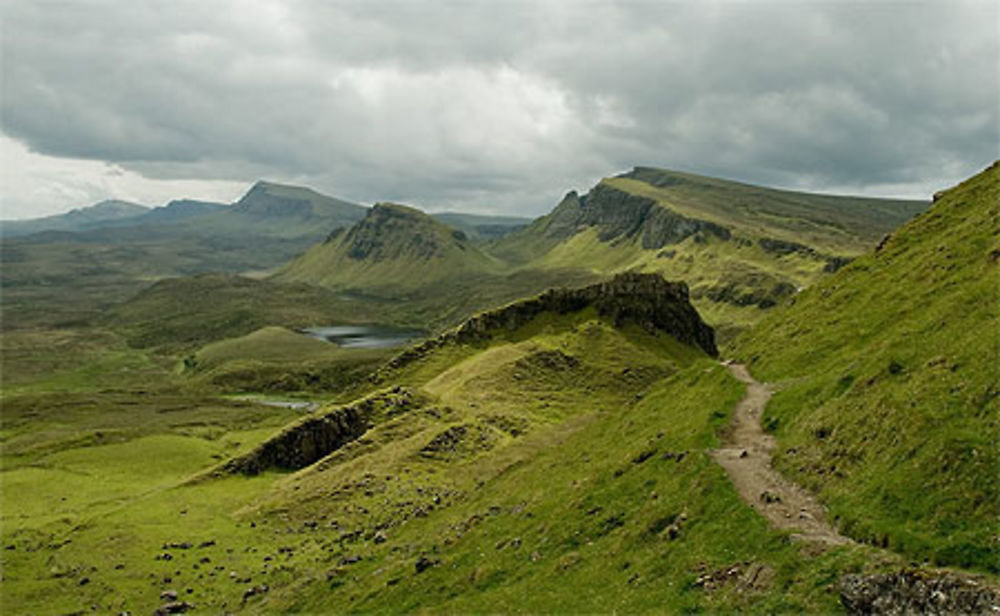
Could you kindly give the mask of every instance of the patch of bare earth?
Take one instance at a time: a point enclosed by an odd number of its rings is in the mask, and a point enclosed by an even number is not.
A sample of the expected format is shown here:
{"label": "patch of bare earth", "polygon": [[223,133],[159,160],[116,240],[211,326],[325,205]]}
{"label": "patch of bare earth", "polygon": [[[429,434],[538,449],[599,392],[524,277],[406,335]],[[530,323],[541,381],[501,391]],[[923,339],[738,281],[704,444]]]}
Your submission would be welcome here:
{"label": "patch of bare earth", "polygon": [[765,406],[772,393],[769,388],[752,377],[745,366],[740,364],[729,364],[728,368],[733,376],[747,385],[746,396],[734,407],[732,423],[724,435],[724,446],[709,453],[726,471],[741,497],[754,509],[770,521],[775,527],[792,532],[795,538],[830,545],[841,545],[853,541],[838,533],[826,520],[826,511],[807,491],[784,478],[771,464],[775,440],[762,429],[760,420]]}

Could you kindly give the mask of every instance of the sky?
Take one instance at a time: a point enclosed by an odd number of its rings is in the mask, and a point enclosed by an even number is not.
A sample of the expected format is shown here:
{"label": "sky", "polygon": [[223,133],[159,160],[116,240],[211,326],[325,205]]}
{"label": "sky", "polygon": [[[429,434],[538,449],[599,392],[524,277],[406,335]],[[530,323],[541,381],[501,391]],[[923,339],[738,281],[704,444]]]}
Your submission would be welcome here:
{"label": "sky", "polygon": [[466,1],[228,0],[110,1],[0,0],[0,216],[10,219],[50,215],[113,197],[157,206],[177,197],[233,202],[257,179],[306,185],[330,195],[367,204],[388,199],[427,209],[526,215],[544,214],[570,189],[585,191],[599,180],[639,165],[677,169],[772,186],[826,192],[922,198],[976,173],[1000,155],[1000,5],[996,0],[921,2],[810,2]]}

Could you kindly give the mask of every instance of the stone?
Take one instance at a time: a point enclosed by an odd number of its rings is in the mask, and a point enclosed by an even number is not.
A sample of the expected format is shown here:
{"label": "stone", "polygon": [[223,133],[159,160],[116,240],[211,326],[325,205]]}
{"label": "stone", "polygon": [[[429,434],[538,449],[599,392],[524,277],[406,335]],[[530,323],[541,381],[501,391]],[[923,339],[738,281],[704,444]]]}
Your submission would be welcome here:
{"label": "stone", "polygon": [[439,564],[439,561],[430,559],[424,556],[420,556],[415,563],[415,570],[417,574],[421,574],[428,569]]}
{"label": "stone", "polygon": [[186,601],[174,601],[161,605],[154,613],[155,616],[163,616],[169,614],[183,613],[194,608],[194,605]]}
{"label": "stone", "polygon": [[841,578],[839,586],[841,603],[850,614],[987,614],[1000,612],[1000,589],[988,587],[964,576],[949,572],[929,571],[917,569],[905,569],[897,572],[866,575],[847,575]]}

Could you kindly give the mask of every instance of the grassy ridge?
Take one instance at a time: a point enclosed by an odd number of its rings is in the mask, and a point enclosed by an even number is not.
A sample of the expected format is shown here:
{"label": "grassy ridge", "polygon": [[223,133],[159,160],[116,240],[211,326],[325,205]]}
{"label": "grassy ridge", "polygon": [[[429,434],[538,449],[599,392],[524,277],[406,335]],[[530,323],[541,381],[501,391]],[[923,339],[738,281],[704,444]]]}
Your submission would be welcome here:
{"label": "grassy ridge", "polygon": [[394,352],[390,349],[343,349],[333,344],[278,327],[268,326],[241,337],[226,339],[206,345],[183,360],[186,375],[196,382],[227,392],[323,392],[326,396],[353,385],[372,372]]}
{"label": "grassy ridge", "polygon": [[892,235],[882,248],[857,260],[834,277],[798,295],[791,306],[774,313],[737,341],[736,350],[759,378],[783,384],[769,406],[765,420],[774,428],[782,447],[776,462],[783,471],[818,492],[849,535],[939,563],[1000,570],[1000,490],[995,479],[1000,473],[1000,391],[997,365],[1000,315],[997,292],[1000,221],[1000,168],[996,165],[945,193],[930,210]]}
{"label": "grassy ridge", "polygon": [[[721,367],[669,342],[631,329],[615,331],[586,313],[572,318],[543,318],[524,331],[481,345],[444,347],[447,362],[435,356],[399,375],[402,381],[417,384],[442,404],[389,421],[365,436],[365,443],[348,449],[274,487],[260,511],[336,527],[352,539],[330,542],[318,533],[310,537],[321,549],[321,570],[269,595],[259,608],[271,611],[409,611],[430,608],[449,611],[602,611],[767,609],[829,611],[837,605],[831,582],[842,568],[859,568],[863,553],[847,548],[810,559],[741,503],[720,469],[704,453],[743,390]],[[440,438],[459,426],[468,429],[456,443]],[[705,586],[703,574],[718,580]]]}
{"label": "grassy ridge", "polygon": [[480,251],[464,234],[415,209],[395,204],[381,203],[375,205],[364,220],[342,233],[336,233],[281,269],[275,276],[277,280],[302,282],[381,295],[400,296],[419,288],[431,286],[442,280],[452,280],[499,271],[501,264]]}
{"label": "grassy ridge", "polygon": [[223,274],[206,274],[193,277],[162,280],[143,291],[131,300],[116,307],[105,316],[105,323],[122,333],[131,345],[139,347],[156,347],[166,350],[186,350],[203,345],[211,341],[242,336],[266,326],[275,325],[294,327],[363,322],[372,308],[347,300],[324,288],[300,284],[279,283]]}
{"label": "grassy ridge", "polygon": [[631,172],[605,181],[625,191],[646,195],[682,213],[709,219],[729,227],[751,230],[757,234],[802,243],[836,253],[858,253],[868,248],[884,234],[893,230],[928,207],[927,201],[886,199],[817,194],[773,189],[688,173],[638,166]]}

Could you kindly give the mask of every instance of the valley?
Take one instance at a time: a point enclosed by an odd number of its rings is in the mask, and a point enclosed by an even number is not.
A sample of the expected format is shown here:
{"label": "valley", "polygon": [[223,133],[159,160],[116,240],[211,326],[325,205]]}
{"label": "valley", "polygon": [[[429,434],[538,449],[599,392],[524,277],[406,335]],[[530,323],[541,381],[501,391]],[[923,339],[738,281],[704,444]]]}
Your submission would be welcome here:
{"label": "valley", "polygon": [[364,207],[302,188],[258,181],[235,205],[204,204],[112,210],[105,222],[77,214],[41,232],[3,235],[2,311],[2,608],[13,613],[148,612],[155,610],[258,613],[437,612],[863,612],[889,593],[904,610],[928,611],[931,591],[914,590],[913,576],[944,596],[934,609],[973,614],[1000,605],[999,376],[997,369],[1000,166],[994,165],[927,202],[808,194],[643,166],[601,181],[584,194],[571,190],[550,213],[534,220],[424,211],[388,201]]}

